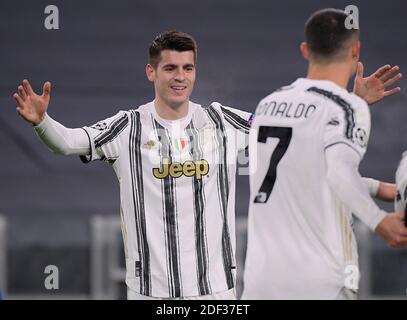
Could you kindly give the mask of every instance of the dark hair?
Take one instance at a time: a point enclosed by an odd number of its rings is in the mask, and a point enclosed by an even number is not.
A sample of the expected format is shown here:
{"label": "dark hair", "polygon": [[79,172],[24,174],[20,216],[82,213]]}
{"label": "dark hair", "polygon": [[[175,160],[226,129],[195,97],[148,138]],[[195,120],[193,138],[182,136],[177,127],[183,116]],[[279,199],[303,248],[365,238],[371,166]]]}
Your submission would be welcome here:
{"label": "dark hair", "polygon": [[350,29],[346,28],[345,24],[348,14],[341,10],[329,8],[320,10],[312,14],[305,24],[305,34],[306,40],[312,55],[316,58],[330,59],[339,57],[348,47],[352,39],[359,39],[359,29]]}
{"label": "dark hair", "polygon": [[161,51],[166,50],[172,50],[180,52],[189,51],[194,51],[194,61],[196,64],[197,54],[197,45],[195,39],[190,35],[186,33],[177,31],[168,31],[158,35],[150,45],[149,50],[149,63],[155,68],[156,68],[161,58]]}

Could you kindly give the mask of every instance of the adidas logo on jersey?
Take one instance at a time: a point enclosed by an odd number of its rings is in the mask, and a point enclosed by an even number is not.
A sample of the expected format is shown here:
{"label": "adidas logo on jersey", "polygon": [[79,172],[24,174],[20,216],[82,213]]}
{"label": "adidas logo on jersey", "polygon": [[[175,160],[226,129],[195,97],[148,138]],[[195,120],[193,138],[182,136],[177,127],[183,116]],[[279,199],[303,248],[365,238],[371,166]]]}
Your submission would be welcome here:
{"label": "adidas logo on jersey", "polygon": [[198,179],[202,179],[202,177],[208,174],[209,170],[209,163],[204,159],[197,161],[186,161],[182,164],[178,162],[169,163],[168,159],[163,159],[162,168],[153,168],[153,174],[155,178],[162,179],[166,178],[170,176],[174,178],[178,178],[185,174],[186,177],[190,177],[194,176]]}
{"label": "adidas logo on jersey", "polygon": [[148,149],[149,149],[149,150],[154,148],[156,145],[155,141],[151,140],[147,141],[144,145],[143,143],[143,148]]}

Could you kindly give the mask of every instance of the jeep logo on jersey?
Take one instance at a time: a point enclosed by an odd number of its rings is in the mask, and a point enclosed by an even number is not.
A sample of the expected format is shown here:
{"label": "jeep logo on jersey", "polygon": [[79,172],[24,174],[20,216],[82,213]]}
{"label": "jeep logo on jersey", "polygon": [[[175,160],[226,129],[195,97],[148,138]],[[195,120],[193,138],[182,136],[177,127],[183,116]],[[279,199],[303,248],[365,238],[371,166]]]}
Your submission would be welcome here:
{"label": "jeep logo on jersey", "polygon": [[153,168],[153,176],[159,179],[163,179],[169,176],[174,178],[178,178],[185,174],[186,177],[190,177],[194,176],[198,179],[200,179],[204,176],[208,174],[209,170],[209,163],[204,159],[197,161],[186,161],[182,164],[178,162],[170,163],[168,159],[163,159],[161,171],[160,168]]}

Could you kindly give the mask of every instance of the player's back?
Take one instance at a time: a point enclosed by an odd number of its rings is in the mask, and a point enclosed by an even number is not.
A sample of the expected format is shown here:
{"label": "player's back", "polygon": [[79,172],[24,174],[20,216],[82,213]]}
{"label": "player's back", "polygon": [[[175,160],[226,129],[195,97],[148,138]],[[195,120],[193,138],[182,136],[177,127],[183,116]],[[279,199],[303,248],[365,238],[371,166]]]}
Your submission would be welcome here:
{"label": "player's back", "polygon": [[343,285],[345,275],[344,270],[347,264],[357,265],[356,246],[350,225],[351,215],[347,212],[328,186],[324,150],[332,144],[347,143],[353,148],[355,144],[366,144],[369,132],[361,132],[359,137],[354,137],[356,122],[370,123],[369,112],[364,101],[329,81],[298,79],[294,83],[275,92],[262,100],[258,106],[250,134],[251,196],[249,215],[248,251],[246,261],[244,298],[306,298],[334,298]]}

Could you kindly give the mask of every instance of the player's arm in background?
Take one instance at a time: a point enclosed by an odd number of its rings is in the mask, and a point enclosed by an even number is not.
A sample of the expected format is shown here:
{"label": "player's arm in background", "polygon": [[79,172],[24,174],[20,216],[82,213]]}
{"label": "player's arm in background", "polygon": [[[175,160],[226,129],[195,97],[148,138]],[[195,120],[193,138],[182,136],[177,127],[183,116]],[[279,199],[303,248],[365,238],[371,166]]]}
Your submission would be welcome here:
{"label": "player's arm in background", "polygon": [[402,157],[399,163],[398,167],[396,171],[396,198],[394,202],[395,210],[396,211],[405,213],[405,225],[407,228],[407,151],[402,153]]}
{"label": "player's arm in background", "polygon": [[407,228],[403,225],[404,213],[387,213],[379,208],[374,202],[370,195],[367,187],[360,175],[358,168],[361,157],[355,151],[345,144],[337,144],[326,149],[327,174],[328,182],[331,187],[340,200],[364,223],[373,231],[375,231],[390,247],[402,247],[407,246]]}
{"label": "player's arm in background", "polygon": [[[237,150],[243,150],[248,147],[249,139],[249,134],[251,123],[254,118],[254,114],[245,111],[230,107],[221,105],[215,102],[211,104],[218,108],[222,112],[225,122],[227,132],[233,132],[229,139],[234,139],[235,145],[236,143]],[[232,141],[228,141],[228,145],[229,143]]]}
{"label": "player's arm in background", "polygon": [[[362,63],[358,62],[357,71],[354,82],[354,93],[366,101],[367,104],[371,105],[385,98],[396,94],[401,91],[400,87],[389,88],[402,78],[399,66],[385,65],[377,69],[374,73],[367,77],[363,77],[364,68]],[[397,192],[395,184],[382,182],[371,178],[363,178],[368,187],[371,196],[384,201],[391,202],[395,200]]]}
{"label": "player's arm in background", "polygon": [[371,178],[369,178],[363,177],[363,180],[367,187],[368,187],[369,193],[371,196],[380,200],[388,202],[392,202],[396,199],[397,191],[396,184],[384,182]]}
{"label": "player's arm in background", "polygon": [[[327,120],[325,135],[325,153],[327,176],[327,181],[333,191],[340,200],[365,224],[373,231],[374,231],[389,245],[393,247],[401,247],[407,245],[407,228],[403,225],[404,213],[387,213],[379,208],[373,200],[369,193],[368,186],[363,180],[359,172],[359,164],[365,153],[370,133],[370,114],[367,106],[365,102],[354,96],[352,108],[354,112],[351,120],[345,114],[343,110],[334,106],[330,110],[330,114]],[[334,119],[338,121],[331,121]]]}
{"label": "player's arm in background", "polygon": [[17,112],[21,117],[33,126],[38,135],[51,151],[57,154],[70,155],[89,155],[91,151],[88,136],[84,130],[80,128],[71,129],[67,128],[53,119],[46,113],[49,105],[51,89],[51,82],[46,82],[43,87],[43,91],[42,95],[37,95],[33,90],[30,84],[27,80],[23,80],[23,84],[18,87],[18,93],[15,93],[13,96],[17,103]]}

